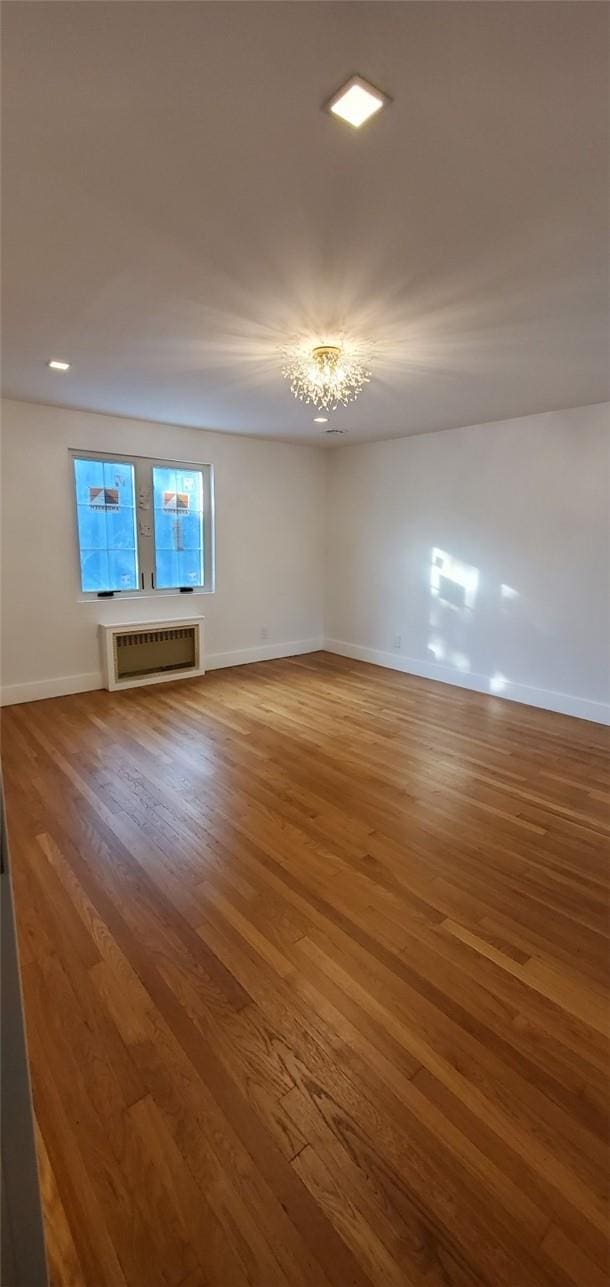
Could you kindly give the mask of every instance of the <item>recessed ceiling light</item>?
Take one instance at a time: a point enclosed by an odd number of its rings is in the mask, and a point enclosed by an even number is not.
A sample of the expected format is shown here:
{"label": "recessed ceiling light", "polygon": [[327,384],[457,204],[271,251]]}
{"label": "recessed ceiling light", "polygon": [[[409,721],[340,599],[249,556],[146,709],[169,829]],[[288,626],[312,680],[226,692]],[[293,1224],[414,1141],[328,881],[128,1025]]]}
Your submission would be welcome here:
{"label": "recessed ceiling light", "polygon": [[327,423],[328,419],[327,417],[315,417],[314,419],[314,423],[323,424]]}
{"label": "recessed ceiling light", "polygon": [[49,360],[47,364],[50,369],[62,372],[65,372],[69,370],[71,365],[70,363],[58,360],[53,359]]}
{"label": "recessed ceiling light", "polygon": [[345,83],[331,99],[328,104],[328,110],[334,114],[339,116],[355,128],[361,127],[369,118],[383,107],[389,100],[387,96],[356,74]]}

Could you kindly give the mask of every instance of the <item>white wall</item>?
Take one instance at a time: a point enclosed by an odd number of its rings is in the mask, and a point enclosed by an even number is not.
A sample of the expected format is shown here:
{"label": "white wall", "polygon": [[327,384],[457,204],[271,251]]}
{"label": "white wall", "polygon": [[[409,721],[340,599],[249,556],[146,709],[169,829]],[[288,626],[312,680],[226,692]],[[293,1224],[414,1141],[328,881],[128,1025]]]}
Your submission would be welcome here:
{"label": "white wall", "polygon": [[[324,453],[318,448],[289,445],[18,402],[2,403],[3,564],[2,591],[2,681],[4,702],[21,701],[101,686],[97,623],[103,622],[205,615],[207,665],[227,664],[319,648],[323,629],[323,549]],[[80,602],[69,447],[174,458],[214,465],[216,498],[216,594]],[[268,643],[261,643],[261,628],[268,629]]]}
{"label": "white wall", "polygon": [[[608,408],[607,404],[379,443],[349,447],[330,453],[327,516],[328,565],[326,611],[327,645],[337,652],[593,719],[608,720],[610,647],[608,615]],[[445,599],[460,596],[457,587],[444,583],[438,596],[431,592],[431,551],[437,547],[470,568],[472,606],[451,607]]]}

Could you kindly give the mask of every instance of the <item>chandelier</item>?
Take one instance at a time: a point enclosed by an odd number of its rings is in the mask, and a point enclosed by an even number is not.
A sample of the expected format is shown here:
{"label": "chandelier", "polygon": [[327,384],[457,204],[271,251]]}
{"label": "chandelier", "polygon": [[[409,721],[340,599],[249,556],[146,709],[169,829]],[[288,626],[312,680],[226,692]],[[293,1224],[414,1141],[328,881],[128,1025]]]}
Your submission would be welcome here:
{"label": "chandelier", "polygon": [[307,404],[312,404],[320,411],[334,411],[340,405],[346,406],[357,399],[364,386],[370,379],[370,373],[355,354],[351,355],[338,345],[324,344],[307,350],[300,350],[292,354],[287,354],[282,374],[290,383],[291,390],[295,397]]}

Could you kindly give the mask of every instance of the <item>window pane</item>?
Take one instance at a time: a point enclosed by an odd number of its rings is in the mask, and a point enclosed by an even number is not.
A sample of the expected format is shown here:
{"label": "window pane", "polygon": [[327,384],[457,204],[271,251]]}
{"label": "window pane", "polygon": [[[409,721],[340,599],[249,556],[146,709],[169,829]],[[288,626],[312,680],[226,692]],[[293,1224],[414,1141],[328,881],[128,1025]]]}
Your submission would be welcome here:
{"label": "window pane", "polygon": [[203,496],[202,475],[200,471],[190,470],[176,470],[176,487],[179,494],[187,494],[189,498],[189,508],[191,512],[201,512],[203,508]]}
{"label": "window pane", "polygon": [[79,536],[81,552],[85,550],[106,549],[106,523],[104,510],[100,508],[92,508],[88,505],[78,504],[78,516]]}
{"label": "window pane", "polygon": [[204,585],[203,571],[204,565],[203,477],[200,470],[184,469],[155,466],[153,472],[156,585],[159,589]]}
{"label": "window pane", "polygon": [[127,590],[137,588],[137,575],[135,569],[135,554],[133,550],[108,548],[108,566],[109,588],[116,590]]}
{"label": "window pane", "polygon": [[179,584],[182,586],[200,586],[203,582],[202,553],[201,549],[197,550],[183,550],[178,552],[178,566]]}
{"label": "window pane", "polygon": [[77,499],[78,503],[89,504],[89,487],[102,487],[104,482],[104,462],[100,460],[90,460],[80,459],[74,461]]}
{"label": "window pane", "polygon": [[83,590],[94,591],[102,591],[110,588],[108,584],[108,565],[107,554],[105,550],[96,551],[81,551],[81,581]]}
{"label": "window pane", "polygon": [[138,589],[137,552],[135,515],[134,468],[130,463],[82,459],[74,459],[82,591],[131,590]]}
{"label": "window pane", "polygon": [[118,463],[104,461],[104,483],[106,487],[119,488],[119,502],[121,506],[127,506],[133,508],[135,503],[134,490],[134,469],[131,464],[123,462]]}
{"label": "window pane", "polygon": [[153,480],[154,502],[155,509],[163,507],[163,497],[165,492],[176,491],[176,474],[175,469],[167,467],[153,467]]}
{"label": "window pane", "polygon": [[170,550],[175,549],[175,530],[176,516],[164,511],[159,508],[155,508],[155,539],[157,550]]}
{"label": "window pane", "polygon": [[134,513],[133,508],[121,507],[115,510],[108,510],[106,514],[106,523],[107,545],[109,549],[135,550]]}
{"label": "window pane", "polygon": [[156,568],[155,581],[156,587],[160,589],[177,587],[179,584],[177,555],[175,551],[169,550],[156,550]]}
{"label": "window pane", "polygon": [[197,513],[190,513],[183,516],[181,523],[183,548],[186,550],[201,550],[201,541],[202,527],[201,514]]}

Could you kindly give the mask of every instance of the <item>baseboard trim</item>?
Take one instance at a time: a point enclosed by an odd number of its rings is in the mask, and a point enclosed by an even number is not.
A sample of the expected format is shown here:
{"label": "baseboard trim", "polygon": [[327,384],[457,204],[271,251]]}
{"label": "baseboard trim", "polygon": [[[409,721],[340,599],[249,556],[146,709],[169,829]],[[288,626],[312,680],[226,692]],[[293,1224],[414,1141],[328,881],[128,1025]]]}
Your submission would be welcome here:
{"label": "baseboard trim", "polygon": [[206,656],[206,670],[237,666],[261,661],[281,659],[287,657],[295,656],[321,650],[324,645],[323,638],[318,638],[275,644],[271,643],[222,653],[213,654]]}
{"label": "baseboard trim", "polygon": [[[206,671],[305,654],[323,649],[338,655],[478,692],[606,725],[610,725],[610,705],[550,690],[539,689],[508,681],[502,692],[490,691],[490,677],[478,674],[465,674],[435,663],[415,659],[335,639],[315,638],[279,644],[270,643],[211,655],[206,656]],[[0,706],[6,706],[79,693],[103,688],[102,672],[91,672],[30,683],[5,686],[0,692]]]}
{"label": "baseboard trim", "polygon": [[[102,671],[61,677],[29,683],[4,686],[0,691],[0,707],[96,690],[104,687]],[[233,651],[208,655],[205,659],[206,670],[210,670],[299,655],[320,650],[323,646],[323,639],[316,638],[277,644],[271,643]]]}
{"label": "baseboard trim", "polygon": [[550,690],[540,689],[507,680],[501,692],[491,689],[491,677],[479,674],[463,673],[435,663],[415,659],[327,637],[324,641],[324,649],[338,655],[459,687],[468,689],[505,700],[509,700],[606,725],[610,724],[610,705]]}
{"label": "baseboard trim", "polygon": [[55,678],[41,681],[5,686],[0,690],[0,705],[4,706],[46,699],[99,689],[103,687],[103,678],[101,671]]}

